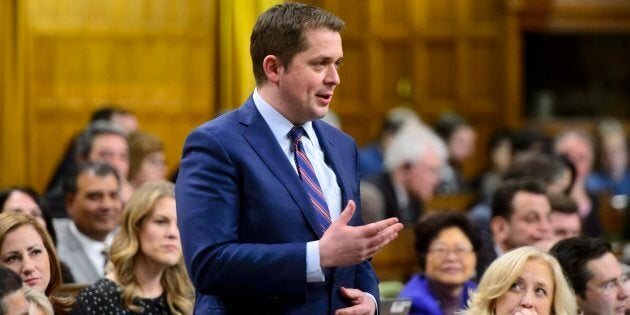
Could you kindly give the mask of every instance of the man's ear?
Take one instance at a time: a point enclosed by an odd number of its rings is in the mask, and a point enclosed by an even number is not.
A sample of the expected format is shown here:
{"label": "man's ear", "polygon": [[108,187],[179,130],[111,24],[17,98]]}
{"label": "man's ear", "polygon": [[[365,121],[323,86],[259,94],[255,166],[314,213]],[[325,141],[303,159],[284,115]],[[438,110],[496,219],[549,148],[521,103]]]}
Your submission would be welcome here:
{"label": "man's ear", "polygon": [[263,69],[267,78],[269,82],[277,83],[279,78],[279,72],[282,67],[282,64],[277,56],[271,55],[267,55],[263,60]]}
{"label": "man's ear", "polygon": [[396,170],[399,175],[400,179],[405,183],[409,181],[412,176],[411,171],[413,167],[413,164],[409,162],[406,162],[399,166],[398,166]]}
{"label": "man's ear", "polygon": [[491,218],[490,224],[490,228],[492,233],[492,235],[496,243],[502,242],[506,236],[508,231],[509,231],[509,224],[507,220],[503,217],[501,216],[496,216]]}
{"label": "man's ear", "polygon": [[72,210],[72,206],[75,200],[75,194],[71,194],[69,193],[64,195],[66,196],[64,197],[65,201],[66,212],[67,212],[69,216]]}

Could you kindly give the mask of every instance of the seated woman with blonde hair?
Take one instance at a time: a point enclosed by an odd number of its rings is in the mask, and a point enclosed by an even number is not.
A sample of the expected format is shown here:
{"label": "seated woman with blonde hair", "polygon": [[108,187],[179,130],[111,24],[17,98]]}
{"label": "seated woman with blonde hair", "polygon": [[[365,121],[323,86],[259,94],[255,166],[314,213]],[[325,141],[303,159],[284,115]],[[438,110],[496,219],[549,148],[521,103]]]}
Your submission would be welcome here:
{"label": "seated woman with blonde hair", "polygon": [[577,314],[576,300],[572,290],[566,279],[560,266],[556,259],[550,255],[530,246],[525,246],[510,251],[497,258],[487,269],[469,303],[469,308],[463,315],[546,315],[550,314],[561,315],[573,315]]}
{"label": "seated woman with blonde hair", "polygon": [[125,314],[129,313],[152,314],[192,314],[194,295],[183,260],[176,214],[176,207],[173,184],[165,181],[146,182],[136,190],[124,208],[120,231],[112,243],[107,275],[89,287],[81,291],[72,314]]}

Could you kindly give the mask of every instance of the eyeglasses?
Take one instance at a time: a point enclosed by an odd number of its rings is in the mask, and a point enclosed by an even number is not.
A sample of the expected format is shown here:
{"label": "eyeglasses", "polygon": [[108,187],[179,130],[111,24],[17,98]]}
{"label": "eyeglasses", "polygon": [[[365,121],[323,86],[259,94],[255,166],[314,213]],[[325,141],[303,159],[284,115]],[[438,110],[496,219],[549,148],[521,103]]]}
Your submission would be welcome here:
{"label": "eyeglasses", "polygon": [[453,253],[459,258],[465,258],[474,250],[470,247],[458,246],[451,248],[441,246],[437,246],[429,248],[428,252],[437,258],[442,259],[447,257],[449,253]]}

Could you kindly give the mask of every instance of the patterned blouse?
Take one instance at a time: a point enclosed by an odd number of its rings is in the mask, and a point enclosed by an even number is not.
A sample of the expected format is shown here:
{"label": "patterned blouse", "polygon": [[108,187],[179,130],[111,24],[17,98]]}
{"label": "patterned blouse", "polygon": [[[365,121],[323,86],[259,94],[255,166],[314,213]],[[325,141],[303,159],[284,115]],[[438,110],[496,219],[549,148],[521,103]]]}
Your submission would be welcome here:
{"label": "patterned blouse", "polygon": [[153,299],[145,298],[135,298],[133,301],[134,304],[142,308],[142,312],[136,313],[125,307],[122,300],[122,290],[117,284],[110,280],[103,278],[81,291],[77,298],[76,303],[73,308],[71,314],[88,314],[92,315],[127,314],[166,315],[171,314],[167,303],[165,294]]}

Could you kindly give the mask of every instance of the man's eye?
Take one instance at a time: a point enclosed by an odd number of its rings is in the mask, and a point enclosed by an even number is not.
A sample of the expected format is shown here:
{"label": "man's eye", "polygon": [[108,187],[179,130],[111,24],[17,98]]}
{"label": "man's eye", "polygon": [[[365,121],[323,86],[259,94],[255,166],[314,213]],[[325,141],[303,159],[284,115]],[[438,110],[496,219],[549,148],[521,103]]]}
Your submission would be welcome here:
{"label": "man's eye", "polygon": [[608,282],[606,283],[601,287],[605,290],[610,290],[614,288],[615,288],[616,284],[615,282]]}
{"label": "man's eye", "polygon": [[525,221],[529,223],[532,223],[540,221],[538,217],[534,215],[530,216],[526,216],[525,218]]}

